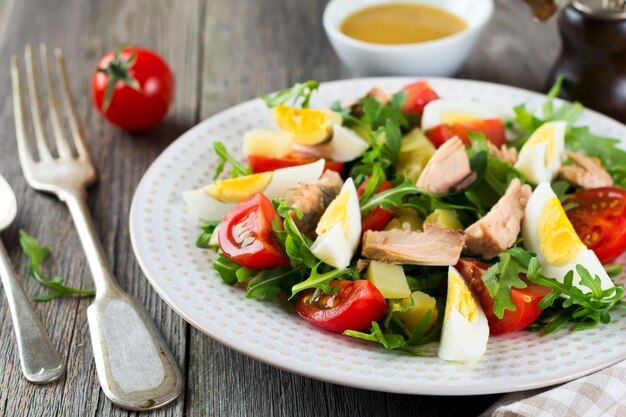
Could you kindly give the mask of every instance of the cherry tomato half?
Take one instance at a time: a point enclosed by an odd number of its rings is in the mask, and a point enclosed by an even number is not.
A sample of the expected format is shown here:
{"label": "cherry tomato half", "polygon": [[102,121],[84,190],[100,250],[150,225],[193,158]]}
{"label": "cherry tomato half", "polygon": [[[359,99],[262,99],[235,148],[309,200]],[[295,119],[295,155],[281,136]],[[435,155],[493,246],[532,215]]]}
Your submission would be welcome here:
{"label": "cherry tomato half", "polygon": [[440,98],[430,87],[429,83],[425,81],[419,81],[406,86],[402,89],[408,92],[408,97],[401,110],[404,113],[409,113],[422,115],[424,107],[430,102]]}
{"label": "cherry tomato half", "polygon": [[579,191],[575,193],[568,199],[564,201],[564,205],[573,204],[577,205],[570,209],[566,213],[574,228],[585,245],[596,253],[601,263],[605,264],[613,261],[626,250],[626,190],[614,187],[604,187]]}
{"label": "cherry tomato half", "polygon": [[228,213],[219,227],[218,234],[219,246],[223,253],[229,258],[241,265],[251,268],[270,268],[290,263],[288,259],[276,244],[271,224],[272,220],[278,215],[270,200],[261,193],[257,193],[245,200]]}
{"label": "cherry tomato half", "polygon": [[[254,173],[258,173],[277,170],[277,169],[308,164],[316,161],[320,158],[298,151],[293,151],[292,153],[281,159],[254,155],[249,155],[248,158],[249,165]],[[325,170],[330,170],[338,172],[341,176],[344,167],[344,163],[330,160],[326,160],[325,166]]]}
{"label": "cherry tomato half", "polygon": [[468,131],[481,132],[485,135],[485,138],[498,147],[506,143],[506,134],[504,124],[501,119],[482,119],[462,123],[452,124],[453,125],[445,124],[439,125],[427,131],[426,135],[437,148],[450,139],[457,135],[463,141],[466,146],[471,146],[471,142],[467,133]]}
{"label": "cherry tomato half", "polygon": [[[159,55],[152,51],[144,48],[127,47],[117,51],[111,51],[101,58],[92,77],[92,96],[95,107],[110,123],[131,131],[140,131],[148,129],[160,122],[166,114],[172,100],[174,89],[174,77],[168,64]],[[113,84],[112,94],[108,97],[107,88]]]}
{"label": "cherry tomato half", "polygon": [[300,294],[296,306],[297,311],[300,316],[315,326],[331,331],[340,333],[346,330],[363,330],[370,327],[372,321],[378,321],[386,312],[387,304],[381,293],[370,281],[364,280],[351,281],[347,280],[335,280],[330,283],[331,287],[338,288],[338,292],[334,294],[321,294],[313,300],[314,290],[308,290]]}
{"label": "cherry tomato half", "polygon": [[[377,231],[382,230],[389,222],[392,216],[392,212],[386,210],[379,206],[371,210],[362,220],[362,233],[368,230]],[[385,180],[375,192],[377,194],[383,191],[391,189],[392,187],[389,181]],[[358,187],[357,192],[359,198],[362,196],[371,177],[366,180]]]}
{"label": "cherry tomato half", "polygon": [[505,310],[502,319],[498,318],[493,311],[494,301],[487,289],[481,277],[486,272],[490,265],[474,259],[462,258],[455,266],[467,283],[471,290],[478,298],[488,320],[491,334],[496,335],[516,331],[524,328],[536,320],[542,311],[538,306],[539,302],[546,296],[551,289],[539,285],[527,282],[528,286],[525,288],[511,288],[510,292],[511,298],[516,307],[515,311]]}

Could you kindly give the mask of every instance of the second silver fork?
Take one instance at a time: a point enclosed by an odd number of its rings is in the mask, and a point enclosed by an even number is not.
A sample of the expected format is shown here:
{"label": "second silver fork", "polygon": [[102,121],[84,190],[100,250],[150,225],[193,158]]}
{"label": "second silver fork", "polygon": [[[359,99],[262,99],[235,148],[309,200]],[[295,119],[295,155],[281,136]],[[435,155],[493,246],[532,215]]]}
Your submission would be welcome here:
{"label": "second silver fork", "polygon": [[[58,156],[53,155],[47,144],[43,114],[42,97],[37,68],[30,46],[26,46],[25,53],[29,95],[38,159],[33,156],[26,118],[26,97],[23,90],[17,56],[12,56],[11,67],[17,142],[20,160],[25,177],[34,189],[54,194],[68,206],[86,255],[96,288],[96,299],[88,308],[88,320],[95,362],[101,386],[106,395],[118,406],[133,410],[144,410],[157,408],[175,399],[183,389],[180,371],[168,347],[142,305],[119,287],[109,269],[86,204],[86,187],[95,181],[96,173],[83,128],[77,112],[62,54],[56,49],[57,71],[64,107],[60,104],[53,74],[48,61],[46,45],[40,46],[40,58],[48,97],[47,107]],[[64,131],[64,117],[68,122],[74,151]]]}

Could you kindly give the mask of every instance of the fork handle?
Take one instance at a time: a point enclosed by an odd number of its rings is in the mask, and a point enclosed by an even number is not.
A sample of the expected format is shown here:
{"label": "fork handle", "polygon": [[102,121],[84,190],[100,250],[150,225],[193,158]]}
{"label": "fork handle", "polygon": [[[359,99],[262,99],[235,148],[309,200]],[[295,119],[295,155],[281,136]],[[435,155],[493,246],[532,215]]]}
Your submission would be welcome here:
{"label": "fork handle", "polygon": [[166,404],[178,397],[182,391],[183,382],[180,371],[173,356],[163,338],[143,306],[134,298],[120,289],[107,266],[102,248],[96,237],[95,229],[86,204],[84,190],[63,196],[73,218],[93,276],[96,288],[96,299],[89,307],[87,312],[95,363],[102,389],[109,399],[122,408],[133,410],[144,410],[156,408]]}
{"label": "fork handle", "polygon": [[18,349],[22,371],[25,377],[33,383],[49,383],[61,378],[66,368],[55,350],[42,324],[36,315],[17,275],[13,268],[5,248],[0,240],[0,275],[7,299],[17,340]]}

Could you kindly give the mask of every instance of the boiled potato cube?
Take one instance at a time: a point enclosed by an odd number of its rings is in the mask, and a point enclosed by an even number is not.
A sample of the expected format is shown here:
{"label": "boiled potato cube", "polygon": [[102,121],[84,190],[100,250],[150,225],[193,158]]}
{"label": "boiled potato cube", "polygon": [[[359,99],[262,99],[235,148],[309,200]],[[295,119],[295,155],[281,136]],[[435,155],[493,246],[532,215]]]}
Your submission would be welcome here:
{"label": "boiled potato cube", "polygon": [[282,158],[292,151],[293,134],[289,132],[264,129],[254,129],[245,133],[244,138],[244,143],[243,148],[246,155],[264,156],[270,158]]}
{"label": "boiled potato cube", "polygon": [[463,226],[453,210],[439,209],[435,209],[430,215],[425,218],[424,224],[435,224],[442,227],[454,230],[459,230],[463,229]]}
{"label": "boiled potato cube", "polygon": [[394,218],[389,222],[385,228],[385,230],[398,229],[403,229],[403,224],[408,223],[410,227],[410,230],[415,231],[421,230],[422,228],[423,221],[413,209],[407,208],[396,208],[394,211]]}
{"label": "boiled potato cube", "polygon": [[[413,305],[407,311],[395,313],[397,317],[404,322],[408,330],[412,332],[417,326],[428,311],[432,311],[427,323],[427,327],[425,331],[428,331],[436,321],[438,316],[438,312],[436,306],[436,300],[429,295],[420,291],[416,291],[411,294],[411,298],[413,301]],[[409,306],[411,301],[408,297],[400,303],[404,307]]]}
{"label": "boiled potato cube", "polygon": [[401,148],[396,167],[396,174],[405,176],[415,183],[426,165],[436,150],[434,146],[426,137],[422,131],[416,128],[403,137]]}
{"label": "boiled potato cube", "polygon": [[394,298],[405,298],[409,297],[411,293],[402,267],[398,265],[394,265],[377,261],[371,261],[365,276],[381,293],[385,299]]}

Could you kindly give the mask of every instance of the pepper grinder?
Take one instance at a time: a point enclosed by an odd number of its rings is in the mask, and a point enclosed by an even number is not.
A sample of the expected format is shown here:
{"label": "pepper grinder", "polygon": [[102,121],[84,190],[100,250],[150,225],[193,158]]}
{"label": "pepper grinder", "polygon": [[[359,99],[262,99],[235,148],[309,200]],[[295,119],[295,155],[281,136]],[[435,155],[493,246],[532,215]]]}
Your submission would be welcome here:
{"label": "pepper grinder", "polygon": [[586,106],[626,123],[626,19],[625,0],[574,0],[561,11],[558,20],[558,26],[562,41],[561,53],[549,76],[548,82],[551,87],[559,75],[565,77],[560,96],[566,99],[579,101]]}

